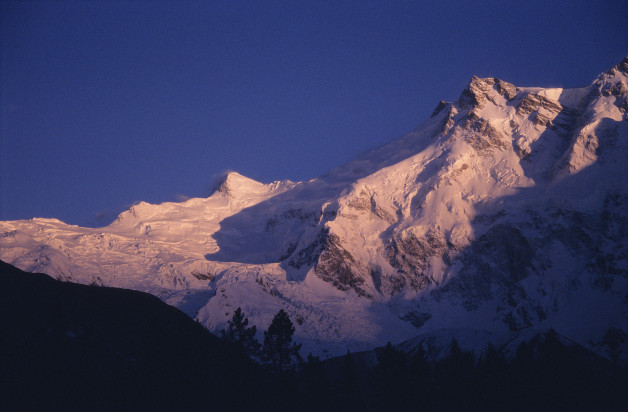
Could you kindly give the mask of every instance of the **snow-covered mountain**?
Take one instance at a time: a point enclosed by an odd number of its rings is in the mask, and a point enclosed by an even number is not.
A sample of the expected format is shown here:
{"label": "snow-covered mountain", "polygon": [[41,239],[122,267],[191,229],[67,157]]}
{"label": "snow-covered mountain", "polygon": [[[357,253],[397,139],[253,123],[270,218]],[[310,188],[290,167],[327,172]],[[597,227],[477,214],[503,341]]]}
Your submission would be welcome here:
{"label": "snow-covered mountain", "polygon": [[303,351],[333,355],[426,335],[477,334],[482,341],[506,342],[551,327],[572,340],[604,354],[603,335],[612,327],[628,332],[628,57],[586,87],[575,89],[518,87],[498,79],[473,77],[456,103],[440,102],[429,120],[404,137],[365,154],[319,178],[297,183],[286,181],[263,184],[230,172],[210,197],[157,205],[143,203],[133,206],[108,227],[94,229],[68,225],[53,219],[0,222],[0,259],[28,271],[37,271],[74,282],[109,285],[146,291],[185,311],[212,330],[222,329],[237,306],[263,331],[280,308],[286,310],[296,324],[295,339],[304,343]]}

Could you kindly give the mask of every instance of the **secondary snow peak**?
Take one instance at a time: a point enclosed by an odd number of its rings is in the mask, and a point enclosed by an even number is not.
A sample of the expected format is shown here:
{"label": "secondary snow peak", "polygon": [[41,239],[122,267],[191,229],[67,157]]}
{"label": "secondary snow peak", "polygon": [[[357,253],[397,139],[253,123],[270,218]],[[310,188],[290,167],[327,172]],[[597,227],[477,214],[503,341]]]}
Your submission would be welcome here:
{"label": "secondary snow peak", "polygon": [[214,191],[228,195],[236,194],[242,192],[259,191],[264,186],[263,183],[259,182],[244,176],[234,171],[231,171],[224,174],[217,185]]}

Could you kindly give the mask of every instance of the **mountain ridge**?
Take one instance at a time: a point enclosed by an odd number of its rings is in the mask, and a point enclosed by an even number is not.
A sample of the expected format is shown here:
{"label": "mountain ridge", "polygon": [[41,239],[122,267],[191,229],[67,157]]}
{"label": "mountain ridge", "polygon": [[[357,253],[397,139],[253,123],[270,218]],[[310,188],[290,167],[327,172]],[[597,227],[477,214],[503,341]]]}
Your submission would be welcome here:
{"label": "mountain ridge", "polygon": [[[234,307],[240,306],[261,331],[280,307],[297,320],[296,338],[305,341],[304,349],[328,355],[366,349],[389,340],[402,341],[420,333],[465,325],[506,333],[520,333],[530,328],[545,327],[562,318],[570,337],[582,344],[598,339],[608,327],[628,328],[625,306],[628,274],[628,219],[625,157],[628,153],[627,101],[628,95],[628,57],[585,87],[573,89],[520,87],[498,79],[473,76],[456,103],[439,103],[431,117],[407,135],[370,151],[316,179],[305,182],[260,183],[230,172],[209,198],[157,205],[141,203],[122,213],[109,227],[94,229],[71,227],[54,220],[0,222],[0,257],[22,268],[81,283],[93,282],[145,290],[178,307],[213,330],[222,328]],[[597,325],[574,326],[569,314],[588,315],[576,306],[579,301],[602,308],[597,315],[605,318]]]}

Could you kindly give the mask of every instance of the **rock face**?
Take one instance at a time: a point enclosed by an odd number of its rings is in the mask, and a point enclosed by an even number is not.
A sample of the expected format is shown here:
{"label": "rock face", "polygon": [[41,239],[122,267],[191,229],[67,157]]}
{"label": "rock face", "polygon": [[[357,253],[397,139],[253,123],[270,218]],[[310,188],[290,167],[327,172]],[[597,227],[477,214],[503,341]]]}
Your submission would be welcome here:
{"label": "rock face", "polygon": [[157,205],[137,204],[107,228],[83,229],[54,220],[0,222],[0,258],[23,269],[42,272],[71,281],[119,286],[147,291],[186,311],[211,329],[220,329],[238,305],[262,331],[280,307],[299,320],[295,337],[304,342],[304,350],[332,355],[449,328],[473,328],[515,335],[553,326],[563,335],[594,348],[610,327],[628,332],[628,146],[628,62],[627,58],[586,87],[575,89],[548,89],[516,86],[498,79],[473,77],[456,103],[440,102],[429,119],[411,133],[309,182],[276,182],[264,185],[232,172],[209,198]]}

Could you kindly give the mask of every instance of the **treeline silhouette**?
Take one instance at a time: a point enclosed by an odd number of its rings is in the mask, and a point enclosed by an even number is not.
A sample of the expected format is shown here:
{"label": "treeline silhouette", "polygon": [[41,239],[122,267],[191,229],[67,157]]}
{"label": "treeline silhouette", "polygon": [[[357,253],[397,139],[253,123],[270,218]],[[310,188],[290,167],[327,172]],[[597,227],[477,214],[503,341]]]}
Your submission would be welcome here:
{"label": "treeline silhouette", "polygon": [[[489,345],[479,360],[470,352],[463,351],[455,339],[451,342],[448,355],[438,361],[428,361],[424,350],[419,346],[414,354],[408,355],[389,344],[377,351],[377,364],[373,367],[358,367],[351,354],[346,354],[341,365],[314,379],[308,378],[310,365],[305,367],[302,379],[316,388],[316,382],[326,382],[310,392],[318,393],[331,385],[336,393],[336,399],[312,409],[317,410],[327,409],[354,411],[362,410],[385,411],[397,410],[460,411],[558,411],[626,410],[628,403],[628,370],[595,355],[581,347],[563,344],[555,332],[551,330],[519,345],[513,358],[508,358],[500,351]],[[322,374],[325,369],[319,369],[317,373]]]}
{"label": "treeline silhouette", "polygon": [[507,360],[499,350],[489,347],[484,356],[477,360],[453,341],[446,357],[430,363],[420,346],[413,354],[402,353],[390,344],[376,351],[376,362],[371,366],[360,353],[323,361],[311,355],[302,360],[298,354],[299,345],[292,341],[294,328],[286,312],[280,311],[264,335],[263,345],[255,342],[255,331],[241,311],[237,310],[220,339],[178,310],[145,293],[121,289],[58,282],[45,275],[26,273],[0,261],[0,411],[25,410],[178,410],[285,411],[506,410],[626,410],[627,370],[580,347],[564,345],[557,334],[551,331],[519,346],[514,358]]}
{"label": "treeline silhouette", "polygon": [[[404,353],[390,344],[376,350],[376,364],[368,363],[369,353],[347,354],[343,358],[324,361],[311,355],[304,361],[293,350],[292,336],[294,329],[285,312],[279,311],[265,337],[264,349],[259,350],[260,345],[250,342],[255,340],[254,328],[247,328],[248,320],[238,307],[223,335],[250,355],[268,366],[284,391],[277,394],[272,405],[292,410],[395,411],[415,410],[442,411],[512,411],[567,410],[571,411],[614,410],[625,410],[628,405],[628,369],[619,366],[616,345],[619,331],[611,330],[609,339],[612,362],[560,336],[552,329],[518,345],[515,353],[508,357],[501,351],[489,344],[483,354],[477,359],[472,352],[462,350],[458,342],[453,338],[445,356],[430,362],[423,346],[419,345],[412,354]],[[283,358],[287,360],[281,370],[265,352],[269,334],[279,318],[283,323]]]}

